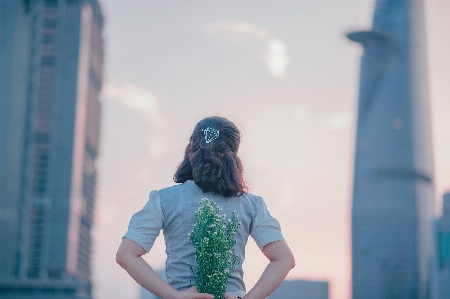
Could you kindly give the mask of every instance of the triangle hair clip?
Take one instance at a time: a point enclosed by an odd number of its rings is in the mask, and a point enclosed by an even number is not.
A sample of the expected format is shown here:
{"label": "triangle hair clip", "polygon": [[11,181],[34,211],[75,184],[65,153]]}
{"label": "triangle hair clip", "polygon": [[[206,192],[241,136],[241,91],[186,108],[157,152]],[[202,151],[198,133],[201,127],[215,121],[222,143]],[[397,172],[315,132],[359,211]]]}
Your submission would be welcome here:
{"label": "triangle hair clip", "polygon": [[209,143],[218,138],[219,138],[219,131],[210,127],[207,127],[207,128],[203,130],[204,135],[206,143]]}

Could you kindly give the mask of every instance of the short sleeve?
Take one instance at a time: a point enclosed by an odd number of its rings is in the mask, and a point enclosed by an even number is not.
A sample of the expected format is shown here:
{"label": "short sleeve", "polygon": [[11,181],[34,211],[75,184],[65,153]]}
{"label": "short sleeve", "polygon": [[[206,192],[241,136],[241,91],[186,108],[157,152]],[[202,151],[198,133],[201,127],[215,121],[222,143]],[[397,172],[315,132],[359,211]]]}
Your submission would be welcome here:
{"label": "short sleeve", "polygon": [[280,224],[275,218],[271,216],[262,198],[258,196],[257,207],[257,213],[255,219],[255,224],[253,229],[250,234],[255,241],[261,251],[264,246],[270,243],[275,241],[284,240],[284,237],[282,236]]}
{"label": "short sleeve", "polygon": [[149,252],[159,234],[163,224],[163,215],[160,203],[159,191],[155,190],[150,193],[148,202],[146,204],[141,210],[137,212],[131,217],[127,231],[123,238],[127,238],[135,242]]}

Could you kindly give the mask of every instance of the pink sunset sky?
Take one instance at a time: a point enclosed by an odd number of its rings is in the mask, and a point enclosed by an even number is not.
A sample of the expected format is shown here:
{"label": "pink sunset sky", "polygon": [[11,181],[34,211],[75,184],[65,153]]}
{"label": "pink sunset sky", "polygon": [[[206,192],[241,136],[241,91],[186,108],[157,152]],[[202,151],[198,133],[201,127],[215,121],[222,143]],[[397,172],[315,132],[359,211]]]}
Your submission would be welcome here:
{"label": "pink sunset sky", "polygon": [[[228,117],[242,130],[243,138],[239,151],[252,192],[264,198],[270,211],[281,223],[283,233],[296,256],[296,265],[287,278],[296,279],[325,280],[330,283],[330,299],[351,299],[351,264],[350,219],[353,173],[353,161],[361,47],[345,38],[346,32],[370,28],[375,1],[155,1],[103,0],[105,52],[101,148],[98,164],[99,179],[94,234],[93,269],[94,295],[97,299],[138,299],[139,287],[115,262],[115,253],[132,215],[145,204],[150,191],[172,185],[172,178],[195,124],[204,117],[214,115]],[[434,149],[437,216],[441,210],[442,194],[450,188],[450,1],[425,1],[427,44]],[[268,262],[251,239],[244,264],[246,287],[251,288]],[[146,259],[155,269],[164,267],[164,241],[160,236]]]}

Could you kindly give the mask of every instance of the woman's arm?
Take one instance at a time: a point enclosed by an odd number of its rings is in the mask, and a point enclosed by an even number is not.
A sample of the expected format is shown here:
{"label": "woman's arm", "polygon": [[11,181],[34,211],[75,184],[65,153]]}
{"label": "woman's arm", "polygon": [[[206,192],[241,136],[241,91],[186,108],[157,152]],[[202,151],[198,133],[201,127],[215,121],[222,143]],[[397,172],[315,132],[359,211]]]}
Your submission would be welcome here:
{"label": "woman's arm", "polygon": [[211,299],[214,297],[209,294],[198,293],[195,286],[185,291],[180,292],[176,290],[161,278],[142,257],[146,252],[140,245],[127,238],[123,238],[122,243],[121,243],[116,255],[116,260],[119,265],[126,270],[135,281],[148,290],[162,299]]}
{"label": "woman's arm", "polygon": [[295,260],[291,250],[285,240],[281,240],[266,244],[262,250],[264,254],[270,261],[259,279],[253,288],[245,295],[244,299],[263,299],[270,295],[282,282],[289,272],[295,265]]}

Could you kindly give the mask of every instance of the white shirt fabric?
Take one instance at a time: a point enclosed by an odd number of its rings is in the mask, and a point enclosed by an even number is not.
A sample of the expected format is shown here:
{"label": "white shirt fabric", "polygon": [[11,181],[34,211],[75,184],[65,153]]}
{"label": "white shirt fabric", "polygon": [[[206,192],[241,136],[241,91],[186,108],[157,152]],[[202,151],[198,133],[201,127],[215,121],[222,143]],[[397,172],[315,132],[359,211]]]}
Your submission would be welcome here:
{"label": "white shirt fabric", "polygon": [[[149,199],[143,208],[132,216],[129,223],[128,230],[124,236],[136,242],[148,252],[149,252],[163,227],[164,217],[161,207],[159,194],[158,190],[152,190],[149,196]],[[262,198],[258,202],[258,213],[256,218],[254,227],[250,235],[255,241],[260,250],[269,243],[275,241],[272,239],[280,237],[279,230],[272,231],[273,228],[279,226],[278,222],[275,218],[271,216]]]}

